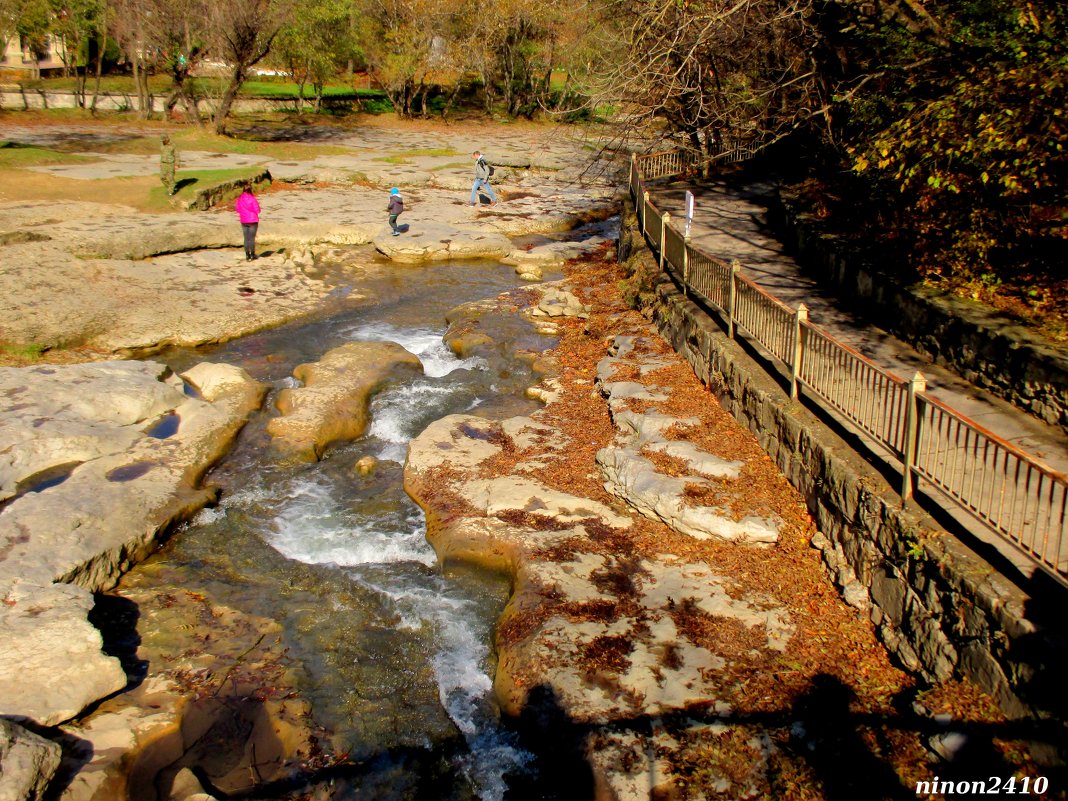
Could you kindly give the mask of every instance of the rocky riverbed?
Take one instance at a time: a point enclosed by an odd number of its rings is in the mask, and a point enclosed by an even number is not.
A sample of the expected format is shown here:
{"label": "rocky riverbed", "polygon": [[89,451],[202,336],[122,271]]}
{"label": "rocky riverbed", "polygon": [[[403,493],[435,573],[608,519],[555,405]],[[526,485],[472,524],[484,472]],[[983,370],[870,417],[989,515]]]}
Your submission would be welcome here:
{"label": "rocky riverbed", "polygon": [[[193,346],[224,341],[320,310],[339,285],[351,286],[366,266],[386,260],[405,263],[483,257],[519,264],[529,273],[590,250],[606,237],[600,230],[563,245],[550,236],[614,214],[620,191],[615,169],[587,172],[591,151],[559,131],[496,133],[493,148],[481,146],[500,168],[494,180],[502,202],[491,207],[483,196],[475,209],[470,204],[472,150],[480,144],[470,134],[410,133],[370,128],[332,142],[348,155],[287,162],[232,153],[185,153],[185,166],[220,169],[253,166],[269,169],[276,182],[260,199],[263,210],[257,243],[263,258],[246,263],[241,256],[241,230],[230,206],[203,213],[147,214],[119,205],[84,201],[0,201],[0,341],[12,349],[81,350],[75,358],[147,354],[169,345]],[[91,189],[92,183],[155,172],[157,155],[115,157],[88,151],[86,163],[41,166],[37,173]],[[384,210],[390,186],[402,187],[406,205],[403,236],[391,237]],[[0,137],[31,144],[55,144],[62,134],[0,125]],[[367,246],[361,258],[352,258],[350,246]]]}
{"label": "rocky riverbed", "polygon": [[[0,330],[4,343],[36,348],[58,362],[0,369],[0,620],[11,644],[0,658],[0,741],[0,789],[14,797],[74,800],[254,798],[826,798],[908,794],[962,719],[991,725],[999,720],[967,686],[921,693],[876,642],[868,616],[839,599],[810,543],[817,534],[801,500],[750,436],[723,411],[641,315],[622,303],[604,228],[592,225],[570,240],[554,233],[610,215],[616,186],[583,178],[582,146],[565,140],[502,132],[498,138],[503,204],[471,210],[463,154],[482,144],[461,133],[427,140],[372,131],[342,138],[352,155],[284,165],[227,156],[235,165],[268,166],[284,186],[263,195],[263,260],[238,259],[239,233],[229,211],[151,215],[94,203],[2,202]],[[353,323],[344,311],[395,306],[404,263],[453,260],[474,255],[506,261],[529,279],[577,254],[565,278],[465,303],[445,312],[448,353],[379,319]],[[113,358],[238,339],[249,339],[248,371],[226,363],[227,350],[143,362]],[[65,170],[71,181],[144,170],[151,160],[124,158]],[[407,236],[388,236],[382,202],[389,185],[405,188]],[[404,487],[425,513],[430,554],[410,511],[393,494],[403,472]],[[376,399],[405,383],[389,422],[376,429]],[[490,652],[481,622],[452,625],[474,605],[495,617]],[[247,424],[240,457],[204,479]],[[285,326],[304,320],[304,352],[291,355]],[[196,516],[196,524],[132,572],[177,527]],[[359,484],[359,496],[329,497],[330,487]],[[404,583],[388,585],[389,562],[403,564]],[[447,396],[450,413],[435,416],[429,399]],[[451,371],[478,374],[477,382],[442,381]],[[510,396],[521,387],[544,408]]]}

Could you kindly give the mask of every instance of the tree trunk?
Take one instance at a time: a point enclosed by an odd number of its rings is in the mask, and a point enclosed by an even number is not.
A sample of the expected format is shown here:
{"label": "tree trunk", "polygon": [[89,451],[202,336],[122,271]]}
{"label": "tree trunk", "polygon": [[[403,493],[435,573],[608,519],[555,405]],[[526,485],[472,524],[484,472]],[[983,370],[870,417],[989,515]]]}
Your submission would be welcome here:
{"label": "tree trunk", "polygon": [[429,87],[425,82],[421,82],[419,86],[417,87],[413,101],[413,112],[416,105],[418,105],[421,118],[426,119],[428,115],[427,100],[427,96],[429,91]]}
{"label": "tree trunk", "polygon": [[487,115],[491,113],[492,109],[492,93],[489,74],[483,65],[479,72],[483,85],[483,98],[484,110]]}
{"label": "tree trunk", "polygon": [[140,58],[138,54],[136,45],[131,55],[132,72],[138,99],[138,114],[143,116],[144,110],[143,100],[141,96],[140,71]]}
{"label": "tree trunk", "polygon": [[[98,96],[99,96],[102,76],[102,68],[104,55],[107,45],[107,31],[106,26],[102,26],[101,33],[102,39],[98,44],[94,90],[91,105],[91,111],[95,114]],[[107,9],[106,2],[102,7],[102,16],[106,21]]]}
{"label": "tree trunk", "polygon": [[189,93],[189,102],[192,108],[192,112],[199,128],[204,128],[204,120],[199,110],[199,104],[196,95],[192,92]]}
{"label": "tree trunk", "polygon": [[143,67],[141,73],[141,79],[142,85],[141,90],[143,97],[143,115],[146,119],[150,118],[153,112],[153,98],[150,91],[149,82],[149,75],[147,69]]}
{"label": "tree trunk", "polygon": [[226,127],[231,108],[239,90],[245,79],[244,66],[238,65],[234,69],[231,79],[224,92],[215,113],[214,122],[215,133],[219,135],[226,135]]}
{"label": "tree trunk", "polygon": [[453,87],[447,98],[441,113],[441,118],[447,121],[447,117],[452,108],[460,90],[461,86],[460,80],[458,78],[454,83]]}

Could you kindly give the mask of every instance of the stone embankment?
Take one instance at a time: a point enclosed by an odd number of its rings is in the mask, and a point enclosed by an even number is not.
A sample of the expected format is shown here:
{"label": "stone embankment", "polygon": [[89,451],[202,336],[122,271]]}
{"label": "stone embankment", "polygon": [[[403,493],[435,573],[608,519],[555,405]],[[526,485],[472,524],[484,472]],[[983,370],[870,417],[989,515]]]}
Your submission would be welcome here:
{"label": "stone embankment", "polygon": [[[700,309],[668,280],[660,278],[649,309],[660,333],[690,364],[695,374],[712,389],[721,404],[756,435],[762,446],[804,498],[822,533],[812,538],[844,598],[871,618],[885,644],[907,669],[935,684],[963,676],[985,690],[1009,716],[1052,715],[1062,719],[1066,708],[1063,692],[1049,690],[1068,662],[1068,655],[1057,610],[1062,590],[1038,574],[1029,592],[1006,578],[990,562],[915,506],[904,507],[886,479],[820,420],[795,401]],[[638,261],[651,276],[658,273],[629,217],[624,217],[623,237]]]}
{"label": "stone embankment", "polygon": [[213,492],[200,486],[202,475],[221,457],[263,396],[263,389],[240,369],[204,362],[178,376],[162,365],[150,362],[105,362],[82,365],[0,369],[0,393],[10,402],[0,422],[0,602],[0,623],[5,633],[5,647],[0,650],[0,714],[50,727],[74,717],[90,704],[127,686],[127,676],[117,659],[103,653],[100,631],[86,617],[94,605],[93,593],[111,588],[123,572],[154,549],[167,531],[215,498]]}

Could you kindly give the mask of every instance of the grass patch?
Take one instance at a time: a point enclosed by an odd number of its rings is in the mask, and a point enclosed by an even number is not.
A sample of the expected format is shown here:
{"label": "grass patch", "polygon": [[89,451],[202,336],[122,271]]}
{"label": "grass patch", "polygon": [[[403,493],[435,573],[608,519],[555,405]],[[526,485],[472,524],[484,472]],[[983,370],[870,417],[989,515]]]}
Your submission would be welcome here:
{"label": "grass patch", "polygon": [[5,361],[24,362],[35,362],[41,359],[44,353],[49,350],[48,346],[36,343],[14,344],[4,343],[0,343],[0,355]]}
{"label": "grass patch", "polygon": [[466,169],[471,167],[471,162],[451,162],[433,167],[432,166],[431,171],[442,171],[451,170]]}
{"label": "grass patch", "polygon": [[148,208],[159,210],[172,210],[172,199],[191,201],[199,191],[211,186],[229,181],[249,179],[260,173],[262,168],[255,167],[228,169],[179,171],[176,175],[178,190],[173,198],[167,195],[162,185],[154,187],[149,191]]}
{"label": "grass patch", "polygon": [[[270,98],[297,98],[300,90],[295,82],[284,80],[259,79],[246,81],[242,86],[240,96]],[[72,76],[38,79],[26,79],[14,82],[28,92],[74,92],[78,86],[78,80]],[[345,82],[324,86],[323,98],[349,98],[361,100],[379,100],[387,97],[381,89],[358,89]],[[107,94],[137,96],[137,88],[132,77],[127,75],[112,75],[101,77],[100,91]],[[188,83],[199,97],[217,96],[221,94],[228,79],[207,77],[189,79]],[[169,93],[173,85],[171,77],[165,74],[149,76],[148,85],[149,91],[157,95]],[[91,99],[95,85],[95,77],[91,77],[86,83],[86,97]],[[305,97],[310,99],[315,95],[311,86],[306,84],[304,88]]]}
{"label": "grass patch", "polygon": [[[279,160],[303,160],[323,156],[351,154],[351,150],[340,146],[284,141],[261,141],[219,136],[201,128],[172,132],[172,139],[180,155],[183,150],[256,156]],[[156,136],[145,136],[124,140],[91,145],[93,152],[100,152],[142,155],[157,155],[160,151],[160,139]]]}
{"label": "grass patch", "polygon": [[21,169],[38,166],[92,162],[94,160],[84,156],[4,141],[0,145],[0,168]]}
{"label": "grass patch", "polygon": [[407,151],[406,155],[413,157],[418,157],[422,156],[429,157],[444,157],[460,155],[459,151],[446,147],[441,147],[437,148],[424,148]]}
{"label": "grass patch", "polygon": [[375,158],[374,160],[393,164],[411,164],[410,158],[418,157],[446,157],[459,155],[459,152],[451,148],[443,147],[437,148],[419,148]]}
{"label": "grass patch", "polygon": [[395,110],[389,98],[383,94],[378,96],[360,96],[362,111],[368,114],[377,115],[391,113]]}

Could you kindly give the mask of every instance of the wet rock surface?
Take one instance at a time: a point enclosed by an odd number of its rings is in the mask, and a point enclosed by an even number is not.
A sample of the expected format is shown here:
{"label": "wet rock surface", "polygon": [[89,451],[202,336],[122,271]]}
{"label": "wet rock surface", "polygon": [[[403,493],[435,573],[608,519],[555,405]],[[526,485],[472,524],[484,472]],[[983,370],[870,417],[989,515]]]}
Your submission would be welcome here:
{"label": "wet rock surface", "polygon": [[339,440],[352,439],[363,433],[369,423],[368,408],[371,395],[387,383],[392,377],[406,371],[422,371],[422,365],[418,357],[393,342],[354,342],[329,351],[317,362],[298,366],[293,375],[304,386],[282,390],[275,402],[282,416],[271,420],[267,429],[279,447],[308,459],[318,459],[328,445]]}
{"label": "wet rock surface", "polygon": [[52,725],[73,717],[88,704],[125,686],[128,678],[116,660],[102,653],[100,633],[87,619],[95,592],[112,586],[125,569],[156,547],[159,536],[213,498],[213,492],[198,487],[201,476],[221,456],[262,397],[262,389],[240,370],[224,365],[201,364],[187,372],[185,381],[161,364],[146,362],[104,362],[98,364],[27,368],[0,368],[0,393],[15,401],[0,422],[0,442],[4,442],[3,487],[7,499],[0,513],[0,621],[12,639],[0,656],[0,712]]}

